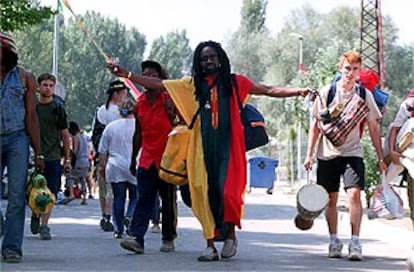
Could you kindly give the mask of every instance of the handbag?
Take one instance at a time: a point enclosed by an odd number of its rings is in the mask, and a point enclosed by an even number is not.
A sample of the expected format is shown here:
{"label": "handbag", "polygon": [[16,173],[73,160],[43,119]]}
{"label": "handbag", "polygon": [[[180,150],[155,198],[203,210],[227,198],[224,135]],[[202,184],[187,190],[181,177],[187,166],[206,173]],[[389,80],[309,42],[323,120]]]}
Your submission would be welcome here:
{"label": "handbag", "polygon": [[241,118],[244,128],[245,146],[247,151],[251,150],[258,147],[265,145],[269,142],[269,138],[265,129],[265,123],[263,115],[251,104],[247,104],[243,107],[238,91],[236,89],[236,93],[241,114]]}
{"label": "handbag", "polygon": [[382,175],[381,182],[378,186],[371,199],[370,206],[367,215],[369,219],[381,218],[392,219],[400,219],[404,216],[403,203],[402,199],[395,191],[392,186],[385,181],[385,177],[386,176]]}
{"label": "handbag", "polygon": [[159,176],[162,180],[175,185],[185,185],[188,181],[186,163],[188,149],[188,145],[190,136],[190,129],[185,125],[178,125],[172,129],[168,136],[167,143],[163,153],[160,165]]}
{"label": "handbag", "polygon": [[187,169],[186,165],[189,141],[190,140],[191,130],[193,126],[197,116],[199,113],[201,108],[199,107],[197,111],[193,117],[189,126],[183,125],[178,125],[174,127],[171,131],[168,136],[167,142],[163,153],[160,164],[159,177],[166,182],[176,185],[184,185],[188,183]]}

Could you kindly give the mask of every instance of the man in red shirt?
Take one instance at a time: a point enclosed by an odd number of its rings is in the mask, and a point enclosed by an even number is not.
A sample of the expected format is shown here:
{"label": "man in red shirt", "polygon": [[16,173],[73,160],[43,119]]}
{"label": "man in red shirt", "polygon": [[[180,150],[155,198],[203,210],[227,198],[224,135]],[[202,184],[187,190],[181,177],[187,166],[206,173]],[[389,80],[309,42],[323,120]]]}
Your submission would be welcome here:
{"label": "man in red shirt", "polygon": [[[130,228],[131,235],[135,237],[135,240],[125,240],[121,242],[121,247],[139,254],[144,254],[144,236],[148,228],[150,218],[151,218],[158,190],[162,201],[162,244],[160,248],[160,252],[171,252],[175,250],[173,241],[176,237],[176,186],[161,180],[158,175],[162,155],[167,141],[167,137],[172,128],[172,124],[175,116],[173,103],[167,92],[161,89],[148,89],[137,99],[136,126],[133,141],[133,150],[131,158],[130,170],[133,175],[137,174],[138,188],[139,197],[133,215]],[[141,65],[143,76],[160,78],[161,79],[165,78],[165,74],[160,64],[153,61],[143,61]],[[138,169],[136,172],[136,158],[141,148],[141,152],[138,165]]]}

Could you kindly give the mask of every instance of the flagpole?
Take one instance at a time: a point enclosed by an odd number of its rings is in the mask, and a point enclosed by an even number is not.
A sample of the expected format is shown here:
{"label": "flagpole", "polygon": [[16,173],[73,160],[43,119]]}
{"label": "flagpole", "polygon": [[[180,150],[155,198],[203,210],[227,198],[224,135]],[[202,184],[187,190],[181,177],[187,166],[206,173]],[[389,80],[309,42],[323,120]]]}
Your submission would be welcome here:
{"label": "flagpole", "polygon": [[57,14],[53,17],[55,17],[54,28],[53,47],[53,57],[52,74],[54,74],[56,78],[57,81],[58,79],[58,55],[59,37],[59,17],[58,19],[59,14]]}
{"label": "flagpole", "polygon": [[58,0],[57,7],[58,13],[54,15],[54,26],[53,45],[53,59],[52,70],[52,74],[54,74],[56,78],[56,81],[58,81],[58,62],[59,42],[59,33],[60,13],[60,5],[59,0]]}

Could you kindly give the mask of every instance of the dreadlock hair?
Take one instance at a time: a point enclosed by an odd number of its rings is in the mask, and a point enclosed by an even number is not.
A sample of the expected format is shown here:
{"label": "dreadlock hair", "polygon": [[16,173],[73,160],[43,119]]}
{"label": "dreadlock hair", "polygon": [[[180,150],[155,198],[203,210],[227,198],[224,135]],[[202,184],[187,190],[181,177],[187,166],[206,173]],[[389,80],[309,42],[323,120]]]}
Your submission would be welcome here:
{"label": "dreadlock hair", "polygon": [[18,55],[13,52],[9,50],[8,50],[4,47],[0,46],[0,50],[2,50],[2,61],[1,59],[2,64],[6,69],[7,73],[8,72],[14,68],[16,65],[17,67],[18,59]]}
{"label": "dreadlock hair", "polygon": [[195,93],[197,98],[201,93],[201,88],[205,75],[202,70],[201,65],[201,52],[205,47],[209,47],[213,48],[216,52],[218,56],[219,63],[218,72],[216,83],[220,83],[224,86],[225,96],[231,96],[232,92],[232,86],[231,67],[229,59],[226,53],[222,47],[220,43],[209,40],[204,42],[199,43],[195,50],[193,59],[192,72],[192,77],[194,78],[195,88],[196,89]]}

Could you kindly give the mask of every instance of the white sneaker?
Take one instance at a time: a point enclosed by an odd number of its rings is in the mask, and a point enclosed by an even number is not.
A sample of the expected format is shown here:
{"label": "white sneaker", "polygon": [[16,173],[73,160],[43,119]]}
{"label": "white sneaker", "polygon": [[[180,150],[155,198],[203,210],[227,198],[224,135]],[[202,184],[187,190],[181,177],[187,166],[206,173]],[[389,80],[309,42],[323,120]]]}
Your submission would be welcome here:
{"label": "white sneaker", "polygon": [[362,251],[361,245],[357,242],[352,242],[349,244],[348,251],[349,249],[348,259],[354,261],[359,261],[363,260]]}
{"label": "white sneaker", "polygon": [[336,239],[336,240],[330,243],[329,246],[329,250],[328,257],[331,258],[341,258],[341,254],[343,246],[342,242],[338,239]]}

